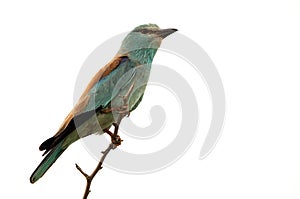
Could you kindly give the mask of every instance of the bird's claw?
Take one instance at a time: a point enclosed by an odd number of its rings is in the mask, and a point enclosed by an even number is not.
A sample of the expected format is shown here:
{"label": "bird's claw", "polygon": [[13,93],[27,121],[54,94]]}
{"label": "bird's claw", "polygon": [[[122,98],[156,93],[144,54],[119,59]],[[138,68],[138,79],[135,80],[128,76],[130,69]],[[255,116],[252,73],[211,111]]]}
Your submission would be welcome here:
{"label": "bird's claw", "polygon": [[111,139],[111,143],[115,145],[113,146],[117,146],[116,147],[122,144],[120,143],[123,141],[118,134],[119,125],[117,123],[113,123],[114,128],[115,128],[113,133],[107,129],[104,130],[104,132],[110,135]]}
{"label": "bird's claw", "polygon": [[111,142],[116,146],[118,146],[122,144],[120,143],[124,140],[121,139],[119,135],[115,135],[111,136]]}

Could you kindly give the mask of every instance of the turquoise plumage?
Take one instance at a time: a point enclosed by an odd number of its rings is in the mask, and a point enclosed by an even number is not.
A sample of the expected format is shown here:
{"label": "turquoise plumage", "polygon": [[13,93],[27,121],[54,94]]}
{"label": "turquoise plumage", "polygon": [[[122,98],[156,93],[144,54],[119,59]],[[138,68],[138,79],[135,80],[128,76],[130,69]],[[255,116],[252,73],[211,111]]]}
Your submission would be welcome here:
{"label": "turquoise plumage", "polygon": [[[90,82],[77,103],[65,119],[58,131],[55,135],[42,143],[38,149],[45,151],[46,156],[30,177],[30,182],[34,183],[41,178],[63,152],[74,142],[83,137],[96,133],[103,133],[103,131],[99,132],[99,124],[102,130],[109,129],[115,121],[112,112],[103,112],[107,109],[122,106],[122,98],[133,84],[134,88],[130,96],[128,105],[129,111],[133,111],[138,106],[142,99],[148,80],[150,73],[152,61],[163,39],[178,30],[174,29],[160,29],[156,24],[145,24],[137,27],[127,35],[123,41],[120,49],[115,57],[109,63],[99,70]],[[94,119],[96,115],[97,120]]]}

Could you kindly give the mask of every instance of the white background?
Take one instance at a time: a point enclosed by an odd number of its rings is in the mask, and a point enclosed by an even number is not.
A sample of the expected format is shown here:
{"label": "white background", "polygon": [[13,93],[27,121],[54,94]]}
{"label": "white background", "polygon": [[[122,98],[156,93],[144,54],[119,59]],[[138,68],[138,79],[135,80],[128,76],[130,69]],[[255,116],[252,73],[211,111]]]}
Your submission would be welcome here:
{"label": "white background", "polygon": [[[1,1],[0,6],[0,78],[1,102],[0,106],[1,128],[1,198],[81,198],[85,185],[84,179],[75,168],[74,163],[79,163],[86,171],[91,172],[97,162],[85,151],[80,142],[75,143],[60,158],[40,181],[33,185],[29,183],[29,176],[41,160],[41,154],[38,150],[39,144],[45,139],[53,135],[66,115],[73,107],[73,91],[77,75],[86,57],[102,42],[119,33],[130,30],[138,25],[151,22],[165,28],[178,28],[181,32],[195,41],[208,53],[216,65],[224,83],[227,102],[226,120],[221,139],[212,153],[205,160],[197,160],[208,124],[210,113],[209,108],[200,109],[203,118],[207,115],[192,146],[185,156],[171,166],[159,172],[145,175],[128,175],[104,168],[94,180],[91,189],[90,198],[166,198],[181,197],[210,199],[229,198],[234,199],[249,198],[300,199],[300,143],[299,129],[300,110],[299,73],[300,61],[299,57],[300,47],[300,2],[296,0],[274,1],[259,0],[249,1],[182,1],[132,1],[131,2],[95,1],[76,2],[72,1],[52,1],[46,4],[39,1]],[[148,118],[148,113],[139,107],[136,114],[131,116]],[[206,107],[211,106],[204,93],[203,100],[199,106]],[[158,52],[156,61],[167,59]],[[126,151],[126,140],[122,147]],[[152,101],[143,102],[145,106]]]}

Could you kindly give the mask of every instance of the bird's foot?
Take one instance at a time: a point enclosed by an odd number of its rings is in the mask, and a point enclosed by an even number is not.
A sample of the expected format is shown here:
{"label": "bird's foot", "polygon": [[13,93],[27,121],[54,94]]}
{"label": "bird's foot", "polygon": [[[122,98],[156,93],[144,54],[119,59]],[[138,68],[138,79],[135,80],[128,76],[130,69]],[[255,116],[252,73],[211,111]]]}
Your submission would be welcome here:
{"label": "bird's foot", "polygon": [[111,138],[111,142],[116,146],[122,145],[121,144],[122,140],[123,141],[119,135],[118,136],[118,132],[119,126],[115,123],[113,123],[114,127],[115,127],[114,132],[113,134],[110,130],[109,132],[109,129],[105,129],[104,132],[108,134],[108,136],[109,134]]}
{"label": "bird's foot", "polygon": [[119,135],[113,135],[111,138],[111,142],[116,146],[117,146],[121,145],[122,141],[123,141]]}

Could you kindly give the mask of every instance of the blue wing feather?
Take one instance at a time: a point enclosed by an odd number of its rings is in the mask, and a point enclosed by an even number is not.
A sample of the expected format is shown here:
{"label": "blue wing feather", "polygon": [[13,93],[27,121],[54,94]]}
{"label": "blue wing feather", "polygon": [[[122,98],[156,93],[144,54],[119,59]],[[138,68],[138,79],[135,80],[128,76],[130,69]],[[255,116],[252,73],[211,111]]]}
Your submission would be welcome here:
{"label": "blue wing feather", "polygon": [[128,72],[132,73],[134,72],[135,64],[127,57],[122,57],[122,59],[117,67],[106,76],[98,81],[91,89],[89,93],[90,98],[88,103],[83,112],[85,112],[98,109],[100,107],[106,108],[110,103],[113,98],[118,94],[118,90],[122,88],[116,88],[117,83],[123,75],[127,73]]}

